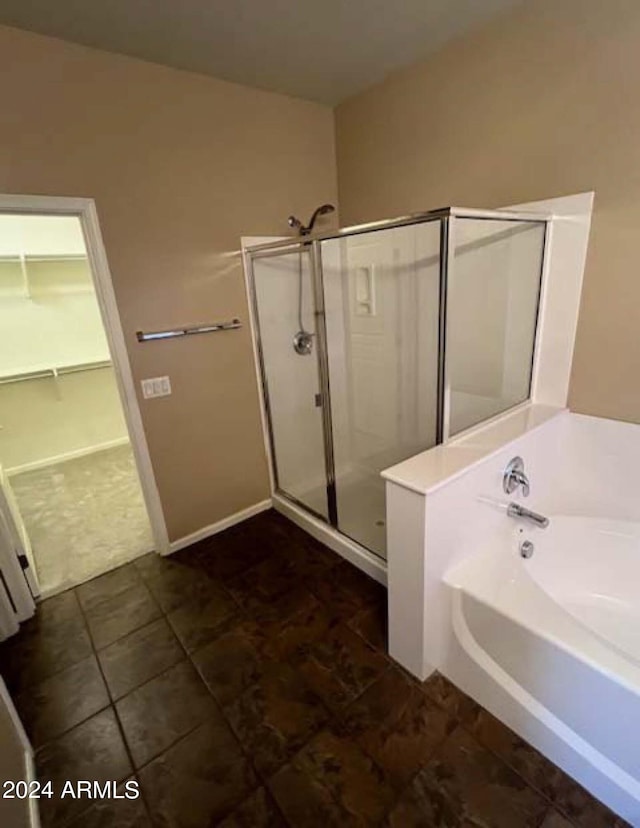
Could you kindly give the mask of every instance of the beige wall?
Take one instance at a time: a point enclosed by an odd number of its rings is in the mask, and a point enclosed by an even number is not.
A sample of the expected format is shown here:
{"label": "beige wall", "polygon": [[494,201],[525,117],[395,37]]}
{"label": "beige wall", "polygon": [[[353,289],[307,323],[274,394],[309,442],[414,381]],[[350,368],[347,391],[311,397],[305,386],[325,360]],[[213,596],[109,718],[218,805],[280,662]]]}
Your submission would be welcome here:
{"label": "beige wall", "polygon": [[290,212],[306,215],[319,203],[337,200],[332,111],[326,107],[130,59],[7,28],[0,28],[0,192],[95,197],[135,379],[165,374],[172,378],[172,397],[139,402],[171,538],[176,539],[261,500],[269,494],[248,325],[238,333],[211,335],[170,342],[137,344],[134,331],[239,316],[247,323],[246,299],[238,250],[240,236],[283,234]]}
{"label": "beige wall", "polygon": [[594,189],[597,195],[572,377],[570,404],[577,411],[640,422],[640,280],[637,275],[640,245],[640,3],[633,0],[532,0],[516,11],[495,19],[489,26],[451,44],[428,61],[400,73],[338,107],[336,115],[341,219],[346,224],[451,204],[484,207],[499,206]]}
{"label": "beige wall", "polygon": [[103,368],[62,375],[55,379],[51,377],[0,384],[0,463],[8,473],[28,470],[24,467],[62,461],[80,453],[127,442],[127,432],[113,368],[109,366]]}

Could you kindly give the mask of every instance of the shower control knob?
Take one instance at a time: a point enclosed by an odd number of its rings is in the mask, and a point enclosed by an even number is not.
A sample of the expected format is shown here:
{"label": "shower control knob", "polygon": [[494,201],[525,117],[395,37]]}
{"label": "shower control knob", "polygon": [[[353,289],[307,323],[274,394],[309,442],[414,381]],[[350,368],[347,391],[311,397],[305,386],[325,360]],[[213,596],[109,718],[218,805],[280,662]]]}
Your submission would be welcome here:
{"label": "shower control knob", "polygon": [[313,334],[300,330],[293,338],[293,347],[296,353],[300,355],[309,355],[312,353],[313,345]]}
{"label": "shower control knob", "polygon": [[524,540],[520,545],[519,549],[521,557],[527,559],[532,557],[534,550],[534,544],[528,540]]}
{"label": "shower control knob", "polygon": [[505,469],[503,475],[503,491],[507,494],[511,494],[519,488],[522,488],[522,493],[525,497],[529,495],[530,491],[530,485],[529,480],[524,470],[524,462],[521,457],[517,456],[510,460]]}

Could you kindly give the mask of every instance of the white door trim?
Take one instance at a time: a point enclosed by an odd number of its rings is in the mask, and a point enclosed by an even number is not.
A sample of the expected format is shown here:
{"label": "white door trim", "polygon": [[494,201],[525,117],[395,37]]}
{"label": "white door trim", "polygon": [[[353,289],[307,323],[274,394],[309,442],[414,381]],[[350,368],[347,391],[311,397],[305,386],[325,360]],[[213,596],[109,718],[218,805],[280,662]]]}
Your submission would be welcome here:
{"label": "white door trim", "polygon": [[105,330],[127,427],[146,505],[156,550],[160,554],[167,554],[169,550],[169,540],[159,494],[153,471],[119,314],[94,200],[90,198],[0,194],[0,213],[43,214],[77,216],[80,220],[84,236],[91,272]]}
{"label": "white door trim", "polygon": [[[30,783],[36,780],[36,773],[33,748],[27,736],[10,695],[3,680],[0,676],[0,705],[5,711],[14,730],[23,752],[23,768],[26,776],[25,780],[30,789]],[[28,813],[28,818],[31,828],[40,828],[41,824],[38,805],[38,800],[34,798],[25,801],[25,809]],[[17,776],[13,779],[17,782],[20,778],[20,768],[16,767]]]}

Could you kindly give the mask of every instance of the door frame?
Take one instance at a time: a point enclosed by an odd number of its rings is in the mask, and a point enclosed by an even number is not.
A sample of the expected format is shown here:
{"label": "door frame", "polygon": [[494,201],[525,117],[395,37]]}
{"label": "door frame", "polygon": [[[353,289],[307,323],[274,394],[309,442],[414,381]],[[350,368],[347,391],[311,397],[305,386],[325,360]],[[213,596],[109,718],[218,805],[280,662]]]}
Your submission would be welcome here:
{"label": "door frame", "polygon": [[159,493],[154,474],[136,392],[127,349],[94,199],[81,197],[70,197],[0,194],[0,213],[72,216],[79,218],[84,238],[92,278],[113,365],[116,382],[151,527],[156,553],[164,555],[169,554],[169,539]]}
{"label": "door frame", "polygon": [[[13,730],[18,746],[18,750],[23,752],[21,757],[24,775],[24,780],[29,788],[37,779],[33,748],[28,738],[4,681],[0,676],[0,707],[3,711],[3,717]],[[41,824],[38,803],[38,799],[34,798],[23,799],[25,823],[32,828],[40,828]]]}

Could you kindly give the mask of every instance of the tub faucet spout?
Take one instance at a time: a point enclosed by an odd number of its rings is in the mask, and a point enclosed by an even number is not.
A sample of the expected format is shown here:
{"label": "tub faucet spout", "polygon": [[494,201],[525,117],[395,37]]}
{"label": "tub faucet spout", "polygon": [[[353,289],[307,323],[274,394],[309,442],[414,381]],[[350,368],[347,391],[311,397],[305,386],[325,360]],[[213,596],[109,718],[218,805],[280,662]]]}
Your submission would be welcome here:
{"label": "tub faucet spout", "polygon": [[546,528],[549,524],[549,519],[542,515],[526,508],[517,503],[513,502],[508,505],[507,514],[509,517],[520,518],[527,520],[539,527]]}

